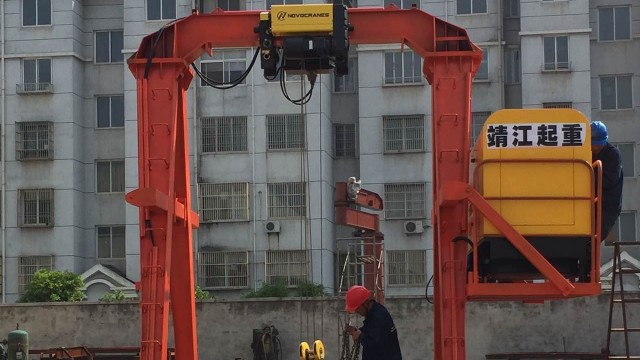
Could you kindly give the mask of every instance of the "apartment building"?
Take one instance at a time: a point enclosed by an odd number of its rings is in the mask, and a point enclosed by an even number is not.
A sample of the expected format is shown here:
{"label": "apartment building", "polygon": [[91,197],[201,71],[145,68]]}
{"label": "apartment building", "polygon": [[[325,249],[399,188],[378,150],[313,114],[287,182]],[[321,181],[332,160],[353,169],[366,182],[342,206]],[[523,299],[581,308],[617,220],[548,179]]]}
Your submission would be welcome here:
{"label": "apartment building", "polygon": [[[193,201],[202,223],[194,235],[197,284],[219,297],[238,297],[266,283],[281,281],[292,287],[305,281],[323,285],[328,293],[336,293],[358,279],[359,266],[351,263],[361,255],[357,234],[334,224],[333,184],[353,176],[362,179],[363,186],[382,195],[386,206],[381,215],[385,257],[384,282],[388,295],[422,295],[432,273],[431,198],[431,86],[421,77],[421,58],[399,45],[361,45],[353,48],[348,77],[320,76],[308,105],[295,106],[282,96],[279,82],[266,80],[257,68],[237,87],[224,91],[212,88],[196,77],[189,90],[190,152]],[[105,291],[140,278],[138,209],[124,203],[124,193],[137,188],[136,84],[125,63],[144,37],[173,19],[189,15],[193,7],[206,12],[218,7],[229,10],[264,9],[276,3],[299,3],[303,0],[6,0],[1,4],[2,120],[2,285],[4,302],[15,302],[38,268],[54,268],[103,277],[91,280]],[[638,241],[640,112],[640,4],[625,0],[423,0],[415,6],[464,28],[486,54],[473,84],[473,134],[475,138],[488,115],[502,108],[572,107],[609,125],[611,139],[623,154],[625,181],[623,212],[611,238]],[[248,68],[255,49],[222,49],[198,60],[196,65],[208,76],[221,82],[236,78]],[[380,6],[392,3],[408,9],[415,0],[360,0],[353,6]],[[307,89],[298,76],[287,75],[285,84],[292,99]],[[605,245],[603,264],[612,255]]]}

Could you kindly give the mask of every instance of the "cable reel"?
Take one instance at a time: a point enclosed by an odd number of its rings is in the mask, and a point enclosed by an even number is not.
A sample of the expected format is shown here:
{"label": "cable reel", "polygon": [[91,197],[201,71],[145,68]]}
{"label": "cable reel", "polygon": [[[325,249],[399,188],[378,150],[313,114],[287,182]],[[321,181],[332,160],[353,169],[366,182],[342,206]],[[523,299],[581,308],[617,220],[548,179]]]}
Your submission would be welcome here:
{"label": "cable reel", "polygon": [[321,360],[325,358],[325,348],[323,342],[320,340],[316,340],[313,344],[313,351],[311,351],[309,344],[305,342],[300,343],[299,350],[300,360]]}

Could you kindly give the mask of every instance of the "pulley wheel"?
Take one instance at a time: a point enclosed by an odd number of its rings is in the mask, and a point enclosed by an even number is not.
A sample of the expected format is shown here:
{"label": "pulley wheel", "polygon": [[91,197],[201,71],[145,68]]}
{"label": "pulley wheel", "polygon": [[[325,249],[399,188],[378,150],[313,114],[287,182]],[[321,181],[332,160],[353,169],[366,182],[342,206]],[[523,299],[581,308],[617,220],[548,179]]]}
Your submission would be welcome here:
{"label": "pulley wheel", "polygon": [[306,342],[301,342],[299,348],[300,360],[310,360],[308,359],[308,355],[310,352],[310,347],[308,343]]}
{"label": "pulley wheel", "polygon": [[322,341],[320,340],[316,340],[314,343],[314,355],[316,360],[319,359],[324,359],[325,357],[325,349]]}

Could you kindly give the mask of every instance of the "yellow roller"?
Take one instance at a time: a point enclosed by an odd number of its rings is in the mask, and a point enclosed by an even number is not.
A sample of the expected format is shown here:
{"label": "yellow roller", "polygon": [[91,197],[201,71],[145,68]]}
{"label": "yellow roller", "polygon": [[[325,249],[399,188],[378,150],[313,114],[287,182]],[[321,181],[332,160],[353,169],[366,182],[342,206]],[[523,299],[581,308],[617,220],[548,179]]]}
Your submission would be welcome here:
{"label": "yellow roller", "polygon": [[306,342],[301,342],[299,348],[300,360],[309,360],[309,358],[308,356],[310,352],[310,347],[308,343]]}
{"label": "yellow roller", "polygon": [[319,359],[324,359],[325,357],[325,350],[323,342],[320,340],[316,340],[314,343],[314,355],[316,360]]}

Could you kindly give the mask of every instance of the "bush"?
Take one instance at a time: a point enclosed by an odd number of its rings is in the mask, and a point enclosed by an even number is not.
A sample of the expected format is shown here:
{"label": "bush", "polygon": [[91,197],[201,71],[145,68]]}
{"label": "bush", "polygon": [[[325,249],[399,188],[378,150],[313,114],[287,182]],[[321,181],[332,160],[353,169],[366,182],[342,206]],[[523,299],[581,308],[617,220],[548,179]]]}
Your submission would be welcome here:
{"label": "bush", "polygon": [[202,289],[201,289],[199,285],[196,285],[195,288],[195,299],[198,300],[204,300],[211,299],[212,297],[209,292]]}
{"label": "bush", "polygon": [[109,302],[119,301],[123,301],[127,300],[122,290],[114,290],[116,291],[111,291],[104,294],[100,299],[100,301]]}
{"label": "bush", "polygon": [[246,298],[254,298],[277,297],[288,297],[288,290],[286,285],[282,282],[277,282],[273,284],[265,284],[259,289],[251,292],[244,297]]}
{"label": "bush", "polygon": [[317,284],[310,282],[306,282],[299,284],[296,290],[297,296],[302,297],[320,297],[325,295],[324,288],[322,284]]}
{"label": "bush", "polygon": [[41,269],[35,273],[31,282],[25,287],[25,292],[19,300],[21,302],[73,302],[82,301],[84,297],[84,293],[80,289],[84,285],[79,275],[68,271],[61,271]]}

